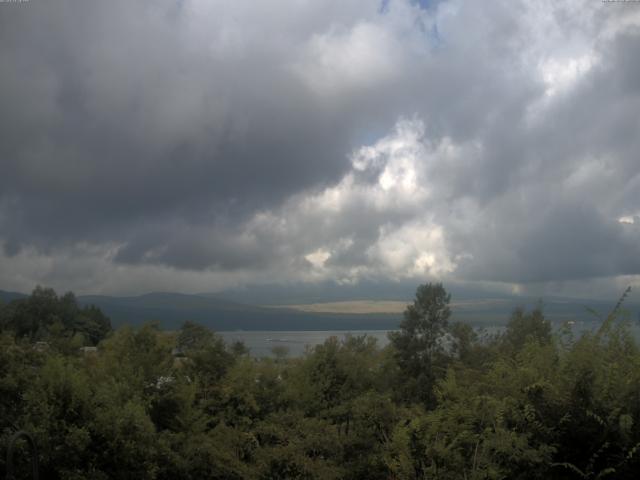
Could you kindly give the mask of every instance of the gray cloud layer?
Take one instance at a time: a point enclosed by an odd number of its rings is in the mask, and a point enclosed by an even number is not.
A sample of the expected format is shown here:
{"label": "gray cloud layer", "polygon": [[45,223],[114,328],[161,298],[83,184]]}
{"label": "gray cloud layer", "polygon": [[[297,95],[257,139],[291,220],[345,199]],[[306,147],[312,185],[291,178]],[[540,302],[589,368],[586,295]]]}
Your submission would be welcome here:
{"label": "gray cloud layer", "polygon": [[635,282],[640,274],[640,76],[640,9],[575,1],[428,2],[344,0],[309,2],[214,1],[94,2],[32,0],[28,3],[0,5],[0,244],[0,288],[29,289],[36,281],[87,291],[206,290],[250,282],[395,280],[434,277],[452,280],[528,284],[609,278]]}

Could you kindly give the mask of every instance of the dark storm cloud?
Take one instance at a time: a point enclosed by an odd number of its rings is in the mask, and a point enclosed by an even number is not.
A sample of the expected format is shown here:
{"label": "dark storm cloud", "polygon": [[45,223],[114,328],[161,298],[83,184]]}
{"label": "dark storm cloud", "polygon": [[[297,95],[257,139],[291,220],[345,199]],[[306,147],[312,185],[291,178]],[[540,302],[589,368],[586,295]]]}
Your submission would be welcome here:
{"label": "dark storm cloud", "polygon": [[[0,10],[0,233],[5,265],[30,273],[53,261],[48,278],[66,278],[104,266],[114,269],[109,280],[95,281],[109,290],[122,270],[140,268],[139,284],[166,285],[178,275],[220,273],[219,286],[260,272],[266,282],[298,277],[306,281],[447,276],[461,280],[528,282],[640,274],[638,222],[623,221],[639,214],[640,182],[640,68],[634,60],[640,50],[639,28],[605,5],[586,7],[580,2],[481,2],[392,0],[381,5],[363,0],[344,0],[274,7],[267,2],[144,1],[144,2],[33,1]],[[364,145],[376,152],[376,160],[363,167],[356,162]],[[88,257],[76,265],[59,266],[73,251]],[[188,285],[204,285],[213,278],[199,276]],[[165,280],[156,284],[154,266],[162,269]]]}
{"label": "dark storm cloud", "polygon": [[200,221],[202,216],[247,214],[259,206],[267,206],[308,185],[337,178],[344,167],[347,148],[349,112],[321,111],[298,82],[285,72],[275,53],[257,43],[239,56],[210,54],[215,45],[198,44],[198,38],[191,38],[187,21],[173,13],[173,2],[122,3],[34,2],[26,8],[2,12],[2,143],[3,173],[0,182],[3,193],[17,203],[4,227],[16,237],[13,241],[41,245],[76,239],[100,240],[108,237],[125,239],[114,230],[127,229],[131,222],[171,213]]}
{"label": "dark storm cloud", "polygon": [[[520,282],[634,274],[640,272],[639,256],[640,232],[636,225],[620,223],[619,217],[640,210],[640,164],[637,159],[640,143],[637,133],[640,122],[640,77],[628,58],[640,50],[640,32],[633,28],[598,46],[601,63],[590,71],[573,90],[555,103],[537,126],[523,130],[505,129],[503,146],[493,152],[498,163],[511,172],[503,184],[503,198],[494,199],[493,210],[484,220],[495,228],[495,239],[484,238],[475,254],[471,271],[461,268],[461,275],[471,274],[480,278]],[[476,233],[480,236],[487,230],[480,224]],[[510,167],[505,153],[515,160]],[[497,249],[488,246],[493,242]]]}
{"label": "dark storm cloud", "polygon": [[555,280],[568,280],[631,274],[636,274],[640,269],[640,245],[638,241],[639,229],[634,225],[622,225],[614,219],[603,216],[590,206],[570,203],[556,203],[552,208],[541,200],[539,204],[512,216],[492,219],[495,223],[474,230],[476,240],[479,246],[472,261],[463,262],[458,271],[463,278],[526,283]]}
{"label": "dark storm cloud", "polygon": [[168,222],[141,228],[130,237],[130,241],[118,250],[113,260],[126,264],[158,264],[182,269],[199,270],[212,267],[218,270],[235,270],[245,268],[267,268],[273,260],[277,246],[270,243],[268,238],[257,239],[254,235],[246,234],[238,229],[223,225],[202,227],[190,225],[185,222]]}

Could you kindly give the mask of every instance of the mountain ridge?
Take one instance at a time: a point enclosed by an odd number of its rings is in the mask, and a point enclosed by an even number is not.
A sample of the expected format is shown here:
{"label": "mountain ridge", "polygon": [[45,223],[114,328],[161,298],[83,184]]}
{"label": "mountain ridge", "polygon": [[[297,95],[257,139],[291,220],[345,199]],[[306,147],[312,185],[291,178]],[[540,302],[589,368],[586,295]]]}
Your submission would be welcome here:
{"label": "mountain ridge", "polygon": [[[110,317],[114,326],[128,324],[136,326],[154,320],[164,329],[177,329],[187,320],[194,321],[218,331],[251,330],[380,330],[397,328],[402,318],[401,301],[375,300],[355,300],[340,302],[317,302],[312,304],[257,305],[230,300],[219,294],[189,294],[173,292],[151,292],[140,295],[124,296],[90,295],[76,296],[80,305],[95,305]],[[504,325],[514,309],[521,306],[526,309],[536,308],[540,300],[536,297],[494,297],[464,299],[459,297],[452,299],[452,321],[457,320],[479,326]],[[566,297],[548,297],[541,301],[545,314],[554,324],[569,320],[598,321],[586,308],[592,308],[605,317],[615,305],[615,300],[608,301],[575,299]],[[336,303],[342,303],[346,306],[384,303],[394,302],[397,312],[385,312],[372,308],[359,311],[355,308],[335,308]],[[0,291],[0,299],[4,302],[27,297],[25,293]],[[639,318],[640,304],[634,301],[627,301],[622,308],[631,311],[631,319]]]}

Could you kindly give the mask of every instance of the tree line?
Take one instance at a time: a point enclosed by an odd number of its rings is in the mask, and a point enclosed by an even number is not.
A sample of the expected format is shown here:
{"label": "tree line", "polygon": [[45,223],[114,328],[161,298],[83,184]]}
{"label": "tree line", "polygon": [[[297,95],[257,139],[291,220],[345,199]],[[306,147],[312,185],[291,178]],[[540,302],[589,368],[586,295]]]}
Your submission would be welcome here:
{"label": "tree line", "polygon": [[[150,323],[139,328],[123,327],[112,331],[108,318],[94,307],[79,308],[72,293],[59,297],[52,290],[37,288],[30,297],[0,306],[0,469],[3,474],[8,440],[18,430],[28,431],[38,444],[41,478],[60,479],[436,479],[632,479],[640,469],[640,353],[618,304],[597,331],[575,336],[569,327],[553,331],[541,309],[514,311],[503,333],[483,336],[466,324],[450,322],[450,296],[441,284],[421,284],[397,331],[390,333],[390,344],[381,349],[370,336],[333,337],[293,359],[281,348],[270,358],[252,358],[242,343],[226,344],[214,331],[187,321],[179,331],[167,332]],[[17,469],[28,479],[27,451],[18,449]],[[98,345],[95,352],[80,347]]]}

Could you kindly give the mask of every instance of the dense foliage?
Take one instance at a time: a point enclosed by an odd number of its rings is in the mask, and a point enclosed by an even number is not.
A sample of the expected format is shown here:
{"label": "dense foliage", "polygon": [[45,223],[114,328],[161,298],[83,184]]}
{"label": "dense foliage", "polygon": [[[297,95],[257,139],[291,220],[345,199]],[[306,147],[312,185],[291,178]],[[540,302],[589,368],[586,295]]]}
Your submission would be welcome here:
{"label": "dense foliage", "polygon": [[0,310],[0,330],[11,331],[15,338],[28,340],[32,342],[41,341],[52,341],[56,343],[58,348],[63,348],[63,343],[69,348],[96,344],[106,336],[111,330],[110,320],[95,306],[79,307],[74,294],[70,292],[60,297],[51,288],[44,288],[37,286],[29,297],[12,301]]}
{"label": "dense foliage", "polygon": [[[0,445],[5,450],[9,436],[19,428],[32,433],[39,447],[42,475],[54,479],[525,479],[636,478],[640,467],[640,351],[615,309],[599,330],[574,339],[569,328],[554,335],[541,310],[515,311],[503,335],[482,336],[466,325],[449,323],[449,298],[441,284],[420,286],[414,304],[408,307],[400,331],[392,335],[390,346],[380,349],[371,337],[330,338],[300,358],[289,358],[282,348],[271,358],[253,359],[241,345],[227,345],[211,331],[187,321],[179,332],[163,332],[151,323],[137,329],[123,327],[102,338],[91,324],[106,325],[98,313],[73,307],[72,297],[58,298],[40,288],[25,303],[0,306]],[[100,339],[97,353],[70,347],[85,345]],[[5,469],[3,449],[0,459],[0,474]]]}

